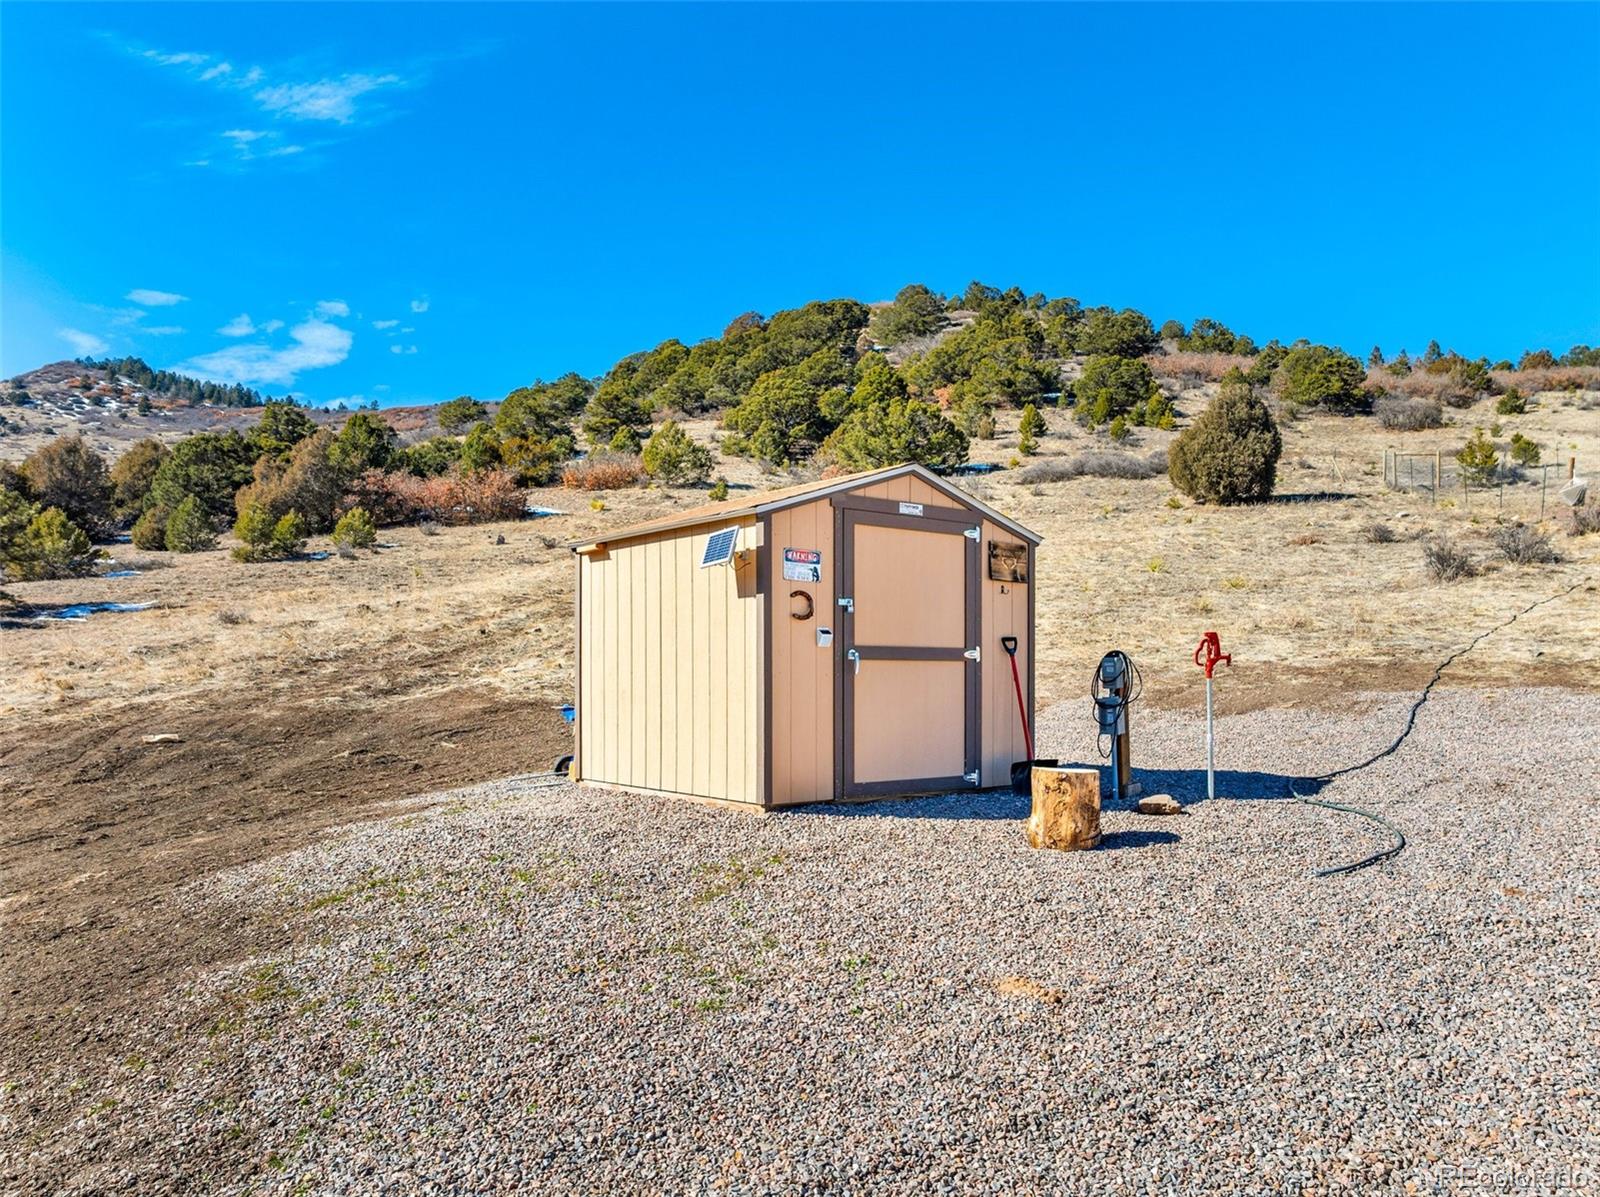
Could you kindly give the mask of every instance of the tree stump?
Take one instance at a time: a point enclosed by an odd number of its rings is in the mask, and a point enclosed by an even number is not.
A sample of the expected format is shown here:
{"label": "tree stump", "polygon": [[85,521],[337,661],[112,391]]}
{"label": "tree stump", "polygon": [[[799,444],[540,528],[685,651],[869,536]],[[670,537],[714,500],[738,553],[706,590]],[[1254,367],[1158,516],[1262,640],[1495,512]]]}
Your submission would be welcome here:
{"label": "tree stump", "polygon": [[1026,825],[1026,836],[1031,847],[1064,850],[1092,849],[1100,843],[1100,788],[1098,771],[1093,769],[1048,768],[1035,766],[1031,775],[1032,811]]}

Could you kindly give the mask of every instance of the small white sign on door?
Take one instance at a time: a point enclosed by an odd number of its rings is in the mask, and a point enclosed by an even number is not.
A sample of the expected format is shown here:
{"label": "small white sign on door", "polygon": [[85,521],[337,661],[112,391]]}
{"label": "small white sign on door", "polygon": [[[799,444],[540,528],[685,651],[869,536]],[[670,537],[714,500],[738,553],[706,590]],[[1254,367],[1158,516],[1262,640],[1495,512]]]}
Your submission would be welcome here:
{"label": "small white sign on door", "polygon": [[822,555],[819,550],[785,548],[783,558],[783,579],[790,581],[821,583],[821,574]]}
{"label": "small white sign on door", "polygon": [[903,515],[914,516],[919,517],[923,515],[923,505],[919,503],[905,502],[903,501],[899,503],[899,513]]}

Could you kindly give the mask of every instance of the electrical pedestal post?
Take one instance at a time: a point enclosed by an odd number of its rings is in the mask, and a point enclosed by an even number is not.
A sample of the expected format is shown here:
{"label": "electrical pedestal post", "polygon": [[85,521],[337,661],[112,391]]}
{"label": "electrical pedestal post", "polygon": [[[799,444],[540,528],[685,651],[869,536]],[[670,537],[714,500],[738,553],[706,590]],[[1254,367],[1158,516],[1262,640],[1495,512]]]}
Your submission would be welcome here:
{"label": "electrical pedestal post", "polygon": [[1096,670],[1091,689],[1099,735],[1111,739],[1110,751],[1106,754],[1110,768],[1109,799],[1116,802],[1139,796],[1142,787],[1132,781],[1130,722],[1129,715],[1131,706],[1138,696],[1137,674],[1130,658],[1118,649],[1105,654]]}
{"label": "electrical pedestal post", "polygon": [[1213,671],[1218,662],[1231,667],[1231,655],[1221,653],[1219,634],[1214,631],[1206,631],[1194,653],[1194,662],[1204,670],[1206,698],[1206,732],[1207,798],[1215,798],[1214,771],[1214,721],[1213,698]]}

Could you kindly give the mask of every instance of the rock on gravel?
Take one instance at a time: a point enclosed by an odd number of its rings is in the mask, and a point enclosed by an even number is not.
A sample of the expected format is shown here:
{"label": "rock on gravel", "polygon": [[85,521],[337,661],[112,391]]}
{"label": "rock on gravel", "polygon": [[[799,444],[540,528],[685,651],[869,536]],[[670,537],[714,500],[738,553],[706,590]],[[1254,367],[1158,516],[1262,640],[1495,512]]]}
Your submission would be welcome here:
{"label": "rock on gravel", "polygon": [[[454,793],[427,812],[354,828],[327,843],[195,884],[190,904],[233,903],[298,930],[296,949],[205,976],[146,1015],[153,1039],[201,1015],[204,1026],[158,1069],[86,1055],[72,1070],[84,1116],[65,1133],[29,1135],[30,1088],[68,1078],[11,1077],[0,1175],[17,1191],[412,1193],[1084,1193],[1593,1191],[1600,1182],[1600,796],[1593,767],[1600,698],[1564,692],[1439,691],[1400,750],[1323,787],[1307,779],[1379,753],[1402,726],[1408,696],[1346,696],[1337,711],[1269,710],[1218,721],[1219,799],[1205,801],[1201,719],[1147,710],[1134,747],[1140,782],[1187,803],[1188,817],[1156,828],[1124,806],[1106,809],[1098,851],[1034,852],[1022,840],[1027,801],[1003,792],[749,817],[659,798],[611,795],[525,779]],[[1289,787],[1375,809],[1411,832],[1411,848],[1389,864],[1325,881],[1312,869],[1366,855],[1385,841],[1366,821],[1290,801]],[[1093,763],[1093,728],[1078,703],[1042,717],[1040,753]]]}
{"label": "rock on gravel", "polygon": [[1151,794],[1137,800],[1136,809],[1140,814],[1159,816],[1167,816],[1183,814],[1184,807],[1169,794]]}

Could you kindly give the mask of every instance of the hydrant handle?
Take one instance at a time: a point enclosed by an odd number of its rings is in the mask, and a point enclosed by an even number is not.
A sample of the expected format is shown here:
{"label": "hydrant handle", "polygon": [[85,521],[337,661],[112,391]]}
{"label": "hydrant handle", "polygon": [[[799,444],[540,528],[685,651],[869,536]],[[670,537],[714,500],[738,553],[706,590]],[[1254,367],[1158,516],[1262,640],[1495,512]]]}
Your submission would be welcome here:
{"label": "hydrant handle", "polygon": [[1205,676],[1208,680],[1212,678],[1214,667],[1219,663],[1231,666],[1231,655],[1221,653],[1219,634],[1214,631],[1206,631],[1194,653],[1194,663],[1204,669]]}

